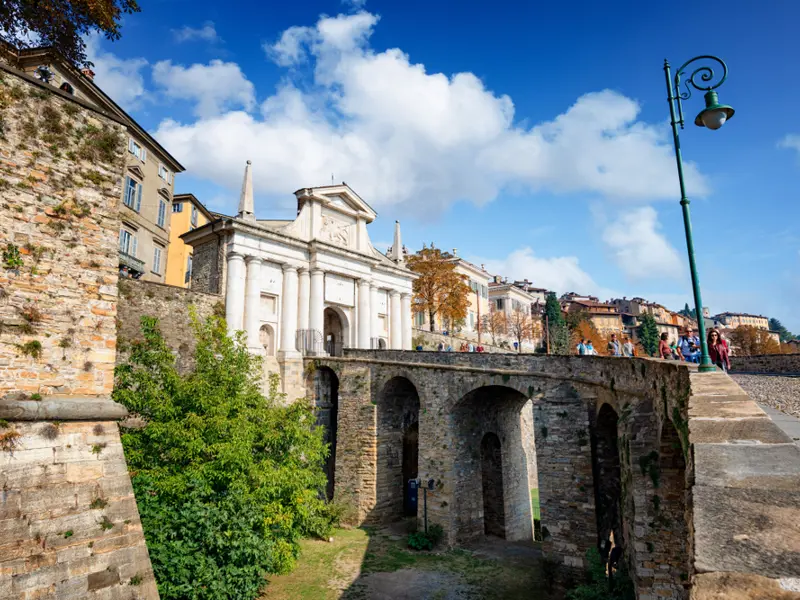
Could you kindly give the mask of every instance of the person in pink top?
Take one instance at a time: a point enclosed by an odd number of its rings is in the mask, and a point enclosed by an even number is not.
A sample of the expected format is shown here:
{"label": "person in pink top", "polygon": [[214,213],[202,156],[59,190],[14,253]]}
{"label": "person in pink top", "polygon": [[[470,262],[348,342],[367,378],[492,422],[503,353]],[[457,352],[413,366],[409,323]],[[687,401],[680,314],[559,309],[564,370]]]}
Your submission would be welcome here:
{"label": "person in pink top", "polygon": [[718,329],[714,328],[709,331],[707,339],[708,349],[711,360],[716,366],[727,372],[731,366],[729,355],[729,348],[727,342],[722,338]]}
{"label": "person in pink top", "polygon": [[672,350],[669,345],[668,340],[668,334],[665,332],[661,334],[659,343],[658,352],[658,357],[662,359],[672,359]]}

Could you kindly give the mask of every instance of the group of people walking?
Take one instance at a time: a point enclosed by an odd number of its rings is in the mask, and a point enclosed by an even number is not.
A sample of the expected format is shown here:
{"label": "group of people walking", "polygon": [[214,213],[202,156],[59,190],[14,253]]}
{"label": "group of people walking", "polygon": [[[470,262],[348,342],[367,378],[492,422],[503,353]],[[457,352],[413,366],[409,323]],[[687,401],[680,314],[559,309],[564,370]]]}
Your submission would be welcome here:
{"label": "group of people walking", "polygon": [[[697,330],[693,329],[682,335],[677,340],[670,343],[668,333],[661,333],[657,356],[663,359],[677,360],[695,363],[699,363],[701,358],[701,345]],[[723,339],[719,330],[714,328],[708,331],[707,341],[708,349],[711,360],[716,366],[725,371],[730,370],[730,351],[727,341]],[[611,334],[607,347],[607,354],[611,356],[631,357],[636,356],[636,350],[634,345],[628,337],[624,337],[622,344],[618,340],[616,334]],[[597,355],[598,353],[590,339],[581,339],[575,350],[580,355]]]}
{"label": "group of people walking", "polygon": [[[607,345],[607,351],[610,356],[620,356],[631,357],[636,356],[635,346],[628,337],[624,337],[622,345],[617,339],[616,334],[612,334]],[[598,353],[595,349],[591,340],[587,338],[581,339],[576,348],[578,355],[597,355]]]}
{"label": "group of people walking", "polygon": [[[669,343],[667,332],[662,333],[659,345],[658,354],[659,358],[685,361],[695,363],[700,363],[701,355],[701,345],[697,330],[693,329],[686,335],[681,335],[676,342]],[[726,371],[730,369],[730,347],[717,328],[713,328],[708,331],[707,338],[708,351],[712,363],[722,370]]]}

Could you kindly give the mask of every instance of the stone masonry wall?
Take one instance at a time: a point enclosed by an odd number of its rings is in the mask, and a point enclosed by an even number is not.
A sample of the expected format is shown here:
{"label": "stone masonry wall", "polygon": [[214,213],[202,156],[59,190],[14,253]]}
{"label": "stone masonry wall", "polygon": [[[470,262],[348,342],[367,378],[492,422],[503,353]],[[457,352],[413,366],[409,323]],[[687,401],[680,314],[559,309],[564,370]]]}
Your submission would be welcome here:
{"label": "stone masonry wall", "polygon": [[[422,342],[423,350],[436,350],[440,341],[447,347],[449,345],[453,347],[453,352],[458,352],[462,343],[470,343],[477,344],[477,335],[472,339],[465,337],[461,337],[454,335],[445,335],[416,328],[412,329],[413,339],[412,346],[416,346],[418,342]],[[484,348],[484,352],[489,353],[509,353],[510,349],[491,345],[488,340],[490,339],[488,335],[484,333],[481,344]]]}
{"label": "stone masonry wall", "polygon": [[732,372],[757,373],[786,374],[796,374],[800,375],[800,353],[793,354],[782,354],[747,356],[731,356]]}
{"label": "stone masonry wall", "polygon": [[118,208],[125,143],[124,126],[61,92],[0,65],[0,307],[0,489],[0,597],[10,599],[47,598],[80,599],[158,599],[158,595],[115,420],[126,415],[125,409],[111,401],[116,346],[117,260],[119,227]]}
{"label": "stone masonry wall", "polygon": [[193,307],[200,321],[216,313],[224,317],[224,301],[220,296],[153,282],[145,282],[140,280],[123,279],[119,280],[118,324],[118,342],[120,351],[117,357],[118,362],[124,360],[128,343],[141,337],[141,316],[158,317],[160,329],[168,346],[176,353],[178,368],[184,370],[190,367],[196,343],[192,328],[189,307]]}

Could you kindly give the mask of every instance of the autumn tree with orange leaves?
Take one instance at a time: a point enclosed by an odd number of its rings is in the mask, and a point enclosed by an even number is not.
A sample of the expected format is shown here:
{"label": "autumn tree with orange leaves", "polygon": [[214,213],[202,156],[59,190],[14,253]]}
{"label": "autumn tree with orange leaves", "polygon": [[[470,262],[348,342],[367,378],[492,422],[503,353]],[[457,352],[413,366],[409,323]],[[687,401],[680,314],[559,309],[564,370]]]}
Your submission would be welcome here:
{"label": "autumn tree with orange leaves", "polygon": [[419,251],[407,259],[407,267],[418,275],[413,284],[414,297],[412,310],[416,313],[428,313],[430,325],[430,331],[434,331],[436,316],[453,324],[466,319],[468,306],[468,296],[471,290],[465,281],[467,277],[456,272],[452,254],[442,251],[431,244],[430,248],[425,246]]}
{"label": "autumn tree with orange leaves", "polygon": [[0,38],[19,48],[27,48],[34,45],[50,47],[73,63],[81,67],[92,66],[86,55],[85,35],[97,31],[110,40],[117,40],[121,37],[120,26],[122,15],[138,12],[140,9],[136,0],[1,0],[0,5]]}
{"label": "autumn tree with orange leaves", "polygon": [[507,331],[507,321],[505,313],[496,309],[494,302],[490,302],[489,313],[482,316],[482,331],[490,333],[492,341],[492,345],[498,346],[498,337],[506,335]]}
{"label": "autumn tree with orange leaves", "polygon": [[771,337],[768,331],[749,325],[745,325],[736,328],[729,333],[729,342],[732,347],[735,354],[741,356],[748,356],[766,354],[778,354],[782,353],[780,344]]}

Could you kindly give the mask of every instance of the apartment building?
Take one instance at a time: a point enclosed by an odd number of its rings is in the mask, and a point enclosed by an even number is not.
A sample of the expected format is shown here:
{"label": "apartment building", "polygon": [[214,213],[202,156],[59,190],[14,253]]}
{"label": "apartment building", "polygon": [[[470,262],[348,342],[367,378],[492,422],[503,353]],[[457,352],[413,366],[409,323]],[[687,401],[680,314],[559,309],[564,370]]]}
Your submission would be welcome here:
{"label": "apartment building", "polygon": [[742,326],[748,325],[760,329],[769,330],[769,319],[765,316],[742,313],[724,312],[713,317],[714,326],[732,329]]}
{"label": "apartment building", "polygon": [[213,220],[213,215],[192,193],[174,195],[171,207],[171,217],[169,247],[167,262],[165,283],[181,287],[189,287],[191,279],[193,255],[193,247],[185,243],[180,236],[186,233],[204,225]]}
{"label": "apartment building", "polygon": [[170,236],[171,209],[175,174],[183,172],[185,168],[104,92],[94,81],[94,73],[89,69],[79,69],[49,47],[19,49],[3,41],[0,45],[0,58],[11,67],[36,78],[125,124],[128,136],[126,143],[125,165],[120,175],[123,179],[122,183],[119,244],[119,265],[121,275],[150,281],[165,282]]}
{"label": "apartment building", "polygon": [[605,335],[609,335],[613,333],[619,334],[623,332],[623,319],[617,307],[610,303],[600,302],[595,298],[589,299],[579,299],[572,297],[569,301],[567,312],[574,312],[585,311],[588,313],[593,325],[597,331]]}
{"label": "apartment building", "polygon": [[514,312],[518,310],[528,314],[532,313],[532,307],[539,304],[540,298],[536,295],[525,291],[520,287],[499,276],[495,276],[489,284],[489,298],[494,310],[510,315]]}

